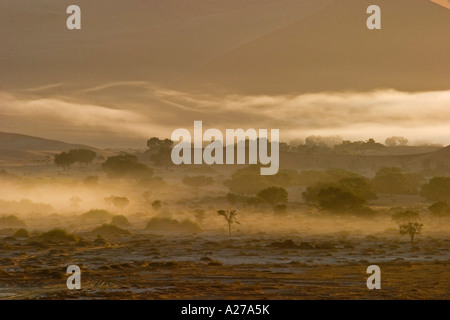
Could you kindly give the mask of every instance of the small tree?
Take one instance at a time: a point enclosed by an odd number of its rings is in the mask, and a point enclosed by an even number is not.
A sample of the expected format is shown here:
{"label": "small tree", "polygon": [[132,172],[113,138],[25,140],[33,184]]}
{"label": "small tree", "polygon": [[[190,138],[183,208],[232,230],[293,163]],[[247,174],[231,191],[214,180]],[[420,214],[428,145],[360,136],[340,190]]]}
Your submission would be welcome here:
{"label": "small tree", "polygon": [[421,224],[416,222],[414,223],[410,222],[406,224],[401,224],[399,227],[399,231],[401,235],[409,234],[412,242],[414,241],[414,237],[416,234],[420,234],[422,230],[423,224]]}
{"label": "small tree", "polygon": [[240,223],[237,219],[237,215],[236,210],[230,210],[232,211],[226,210],[221,210],[217,211],[218,215],[223,216],[227,222],[228,224],[229,235],[231,236],[231,226],[233,223],[240,224]]}

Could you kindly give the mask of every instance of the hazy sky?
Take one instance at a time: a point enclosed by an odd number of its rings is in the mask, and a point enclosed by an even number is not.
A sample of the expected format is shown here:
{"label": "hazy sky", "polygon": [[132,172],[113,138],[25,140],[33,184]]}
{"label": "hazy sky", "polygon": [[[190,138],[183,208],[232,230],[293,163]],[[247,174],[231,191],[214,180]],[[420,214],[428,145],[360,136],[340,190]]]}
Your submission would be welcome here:
{"label": "hazy sky", "polygon": [[[192,129],[194,120],[202,120],[205,128],[279,128],[282,140],[289,141],[313,134],[342,136],[346,139],[366,139],[373,137],[380,141],[391,135],[405,135],[410,141],[450,143],[450,33],[450,10],[444,8],[448,0],[439,0],[439,5],[427,0],[377,0],[382,12],[382,30],[370,31],[366,28],[366,9],[373,1],[359,0],[126,0],[67,1],[63,0],[1,0],[0,8],[0,131],[22,133],[71,142],[105,146],[145,146],[146,139],[152,136],[169,137],[174,129],[181,127]],[[66,29],[66,7],[77,3],[82,9],[82,30],[70,31]]]}

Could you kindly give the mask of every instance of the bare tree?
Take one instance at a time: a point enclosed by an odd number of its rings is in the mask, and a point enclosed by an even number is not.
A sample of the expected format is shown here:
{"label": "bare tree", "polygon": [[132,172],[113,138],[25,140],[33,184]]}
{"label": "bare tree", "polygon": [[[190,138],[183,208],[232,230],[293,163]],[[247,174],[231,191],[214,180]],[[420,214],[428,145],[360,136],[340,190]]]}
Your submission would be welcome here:
{"label": "bare tree", "polygon": [[231,237],[231,226],[233,223],[240,224],[240,223],[237,219],[237,215],[236,210],[230,210],[232,211],[226,210],[220,210],[216,212],[225,218],[228,224],[229,234]]}

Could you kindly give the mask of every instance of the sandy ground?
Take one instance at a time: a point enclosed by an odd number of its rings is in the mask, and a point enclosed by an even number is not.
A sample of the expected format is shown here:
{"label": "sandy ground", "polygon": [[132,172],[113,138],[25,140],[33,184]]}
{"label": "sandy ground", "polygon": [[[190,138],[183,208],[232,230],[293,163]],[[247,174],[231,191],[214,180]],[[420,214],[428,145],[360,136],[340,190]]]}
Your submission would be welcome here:
{"label": "sandy ground", "polygon": [[[83,240],[78,243],[61,243],[32,239],[17,239],[3,236],[0,240],[0,298],[5,299],[267,299],[450,299],[450,294],[450,249],[450,238],[424,237],[413,246],[405,239],[371,236],[326,236],[302,238],[294,235],[282,237],[264,234],[251,236],[228,237],[212,234],[190,235],[158,235],[136,231],[125,237],[110,237],[106,240],[96,240],[95,235],[87,233],[82,235]],[[79,265],[82,273],[82,290],[71,291],[66,288],[66,267],[72,264]],[[367,266],[377,264],[381,269],[381,290],[370,290],[366,288]]]}

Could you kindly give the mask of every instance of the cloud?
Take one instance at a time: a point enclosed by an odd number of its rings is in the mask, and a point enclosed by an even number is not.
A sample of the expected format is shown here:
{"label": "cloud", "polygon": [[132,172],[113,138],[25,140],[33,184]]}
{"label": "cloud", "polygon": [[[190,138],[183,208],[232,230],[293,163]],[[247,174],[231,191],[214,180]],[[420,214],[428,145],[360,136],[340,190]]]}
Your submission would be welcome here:
{"label": "cloud", "polygon": [[[366,139],[372,137],[380,141],[391,135],[403,135],[412,141],[417,140],[426,140],[450,145],[448,130],[450,123],[450,91],[415,92],[411,93],[392,90],[384,90],[369,92],[332,92],[296,95],[258,96],[193,94],[167,90],[156,89],[145,83],[116,84],[96,87],[94,96],[91,90],[84,90],[89,94],[85,96],[78,94],[76,99],[46,94],[42,97],[21,97],[6,93],[0,93],[1,130],[25,133],[86,143],[99,143],[103,145],[128,144],[132,146],[145,145],[145,139],[152,136],[169,137],[175,128],[186,128],[192,131],[194,120],[202,120],[204,128],[217,128],[221,130],[228,128],[280,129],[281,140],[287,141],[313,134],[328,135],[340,135],[347,139]],[[138,86],[140,91],[128,90],[134,85]],[[128,87],[127,95],[121,86]]]}

